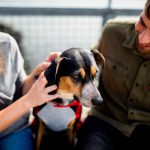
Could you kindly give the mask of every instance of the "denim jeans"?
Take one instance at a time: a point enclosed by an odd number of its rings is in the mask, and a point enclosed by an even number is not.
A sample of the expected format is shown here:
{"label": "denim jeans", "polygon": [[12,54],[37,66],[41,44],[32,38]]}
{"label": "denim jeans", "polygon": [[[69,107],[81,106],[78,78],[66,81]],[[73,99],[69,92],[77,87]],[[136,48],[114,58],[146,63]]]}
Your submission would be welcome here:
{"label": "denim jeans", "polygon": [[75,150],[150,150],[150,126],[144,125],[138,125],[133,132],[130,137],[127,137],[121,132],[107,123],[95,117],[88,117],[85,121],[79,132],[78,136],[78,140],[76,145],[75,146]]}
{"label": "denim jeans", "polygon": [[25,129],[18,131],[9,135],[5,137],[0,139],[0,150],[33,150],[33,143],[32,132],[30,128],[25,128]]}

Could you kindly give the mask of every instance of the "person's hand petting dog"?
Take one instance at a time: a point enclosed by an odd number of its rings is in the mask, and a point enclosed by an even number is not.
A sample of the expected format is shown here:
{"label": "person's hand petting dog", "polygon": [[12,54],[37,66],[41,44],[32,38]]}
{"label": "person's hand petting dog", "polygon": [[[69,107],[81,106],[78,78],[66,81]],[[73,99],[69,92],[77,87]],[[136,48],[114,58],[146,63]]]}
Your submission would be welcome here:
{"label": "person's hand petting dog", "polygon": [[[10,126],[20,118],[31,109],[34,107],[38,106],[50,101],[59,97],[59,94],[55,93],[57,94],[49,95],[48,93],[52,92],[52,91],[57,89],[57,87],[58,86],[54,85],[47,87],[45,87],[47,83],[47,81],[43,73],[50,64],[50,61],[54,59],[58,56],[57,53],[51,55],[42,63],[37,66],[28,76],[24,82],[23,87],[23,96],[19,99],[10,105],[6,108],[0,111],[1,124],[0,125],[0,132],[4,131],[6,129]],[[35,76],[37,76],[39,77],[35,79]]]}
{"label": "person's hand petting dog", "polygon": [[32,108],[43,104],[54,99],[58,98],[59,96],[59,94],[50,95],[47,93],[54,91],[52,90],[56,90],[57,88],[57,86],[55,85],[50,86],[45,88],[45,87],[47,83],[47,81],[45,77],[43,72],[42,72],[39,77],[32,86],[31,88],[25,96],[27,98],[26,105],[27,106],[30,108]]}
{"label": "person's hand petting dog", "polygon": [[35,70],[34,68],[30,74],[29,74],[24,83],[23,88],[23,95],[26,94],[31,87],[33,83],[37,80],[40,74],[48,68],[51,63],[51,61],[58,57],[60,54],[59,52],[53,52],[49,54],[49,56],[44,60],[46,61],[44,61],[35,67]]}
{"label": "person's hand petting dog", "polygon": [[47,102],[54,99],[59,97],[59,94],[50,95],[47,93],[51,92],[57,88],[57,86],[55,85],[50,86],[46,88],[45,87],[47,81],[43,73],[41,73],[39,77],[32,86],[30,90],[22,97],[11,105],[7,107],[7,108],[0,111],[1,124],[0,125],[0,132],[7,128],[8,127],[21,117],[23,115],[27,112],[32,108],[38,106]]}
{"label": "person's hand petting dog", "polygon": [[32,75],[35,79],[38,78],[38,77],[40,74],[41,73],[47,69],[51,63],[51,61],[58,57],[60,54],[60,52],[51,52],[47,58],[46,58],[44,62],[40,63],[32,72],[31,75],[32,73]]}

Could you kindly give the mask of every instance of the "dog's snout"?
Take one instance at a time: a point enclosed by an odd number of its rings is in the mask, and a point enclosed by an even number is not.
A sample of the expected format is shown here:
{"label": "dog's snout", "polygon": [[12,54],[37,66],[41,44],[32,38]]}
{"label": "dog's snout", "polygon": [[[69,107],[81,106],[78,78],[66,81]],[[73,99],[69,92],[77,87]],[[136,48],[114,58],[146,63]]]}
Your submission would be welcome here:
{"label": "dog's snout", "polygon": [[101,104],[103,100],[101,99],[92,99],[92,104],[96,106],[97,105]]}

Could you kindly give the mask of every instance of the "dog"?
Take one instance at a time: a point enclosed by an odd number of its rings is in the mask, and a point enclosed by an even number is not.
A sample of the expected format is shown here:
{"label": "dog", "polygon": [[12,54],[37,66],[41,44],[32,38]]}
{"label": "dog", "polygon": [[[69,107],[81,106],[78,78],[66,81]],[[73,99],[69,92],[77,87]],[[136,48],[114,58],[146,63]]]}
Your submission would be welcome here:
{"label": "dog", "polygon": [[[95,50],[91,51],[78,48],[70,48],[72,49],[65,50],[57,59],[52,61],[51,65],[49,67],[45,72],[45,76],[48,82],[47,86],[49,86],[55,84],[59,87],[58,88],[56,92],[60,94],[60,98],[59,100],[55,100],[57,103],[58,101],[60,105],[67,105],[73,101],[75,99],[81,102],[84,106],[91,107],[101,103],[102,99],[98,90],[95,84],[96,77],[99,71],[100,74],[102,68],[104,65],[104,58],[99,52]],[[95,60],[95,59],[98,59],[97,64]]]}
{"label": "dog", "polygon": [[[98,89],[97,78],[101,73],[104,66],[105,59],[104,58],[102,54],[97,51],[99,50],[92,50],[92,51],[79,48],[71,48],[62,52],[60,56],[51,62],[51,64],[44,73],[45,76],[48,82],[46,86],[50,86],[51,85],[56,84],[58,88],[52,93],[56,92],[59,93],[60,97],[59,99],[56,99],[52,101],[51,102],[56,105],[62,106],[66,106],[73,102],[75,100],[79,101],[81,104],[87,107],[94,107],[102,102],[102,98]],[[40,143],[44,129],[40,130],[40,131],[38,143],[39,143]],[[74,121],[70,124],[71,127],[74,122]],[[39,144],[38,145],[37,147],[39,147]],[[42,127],[43,129],[43,124]]]}

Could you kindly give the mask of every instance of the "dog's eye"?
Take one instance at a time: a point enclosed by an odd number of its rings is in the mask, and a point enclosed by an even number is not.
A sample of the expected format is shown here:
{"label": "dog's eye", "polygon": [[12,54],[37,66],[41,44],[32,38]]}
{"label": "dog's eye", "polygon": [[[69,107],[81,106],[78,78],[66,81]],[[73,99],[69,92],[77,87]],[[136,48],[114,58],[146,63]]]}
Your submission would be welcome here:
{"label": "dog's eye", "polygon": [[72,78],[77,81],[80,80],[81,76],[80,78],[80,75],[73,75]]}
{"label": "dog's eye", "polygon": [[95,80],[97,75],[97,71],[96,74],[92,76],[92,80]]}
{"label": "dog's eye", "polygon": [[96,77],[98,73],[97,69],[95,73],[95,74],[92,75],[92,78],[96,78]]}

